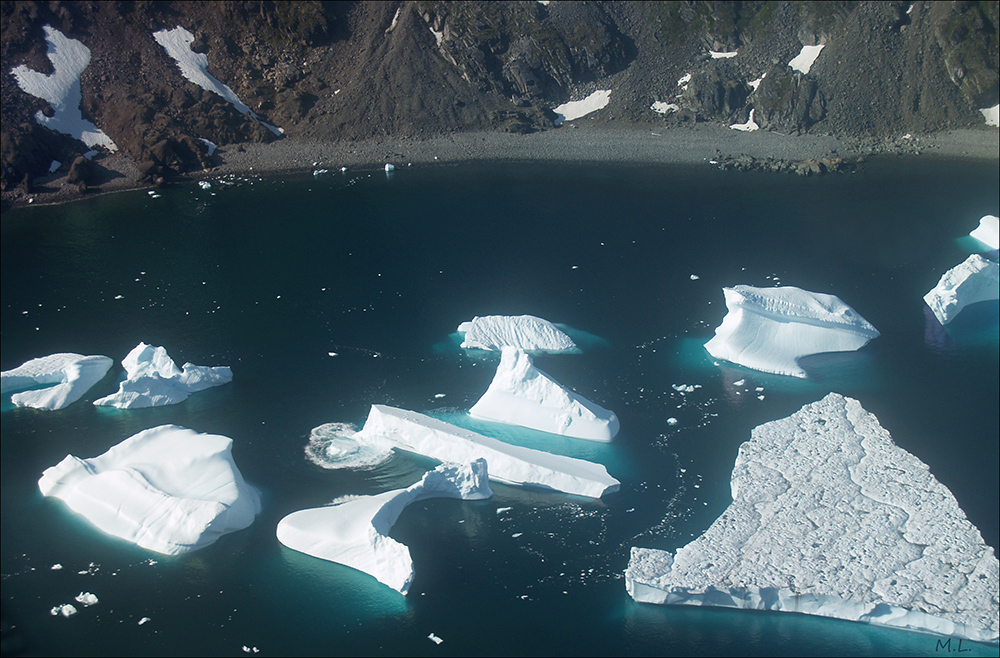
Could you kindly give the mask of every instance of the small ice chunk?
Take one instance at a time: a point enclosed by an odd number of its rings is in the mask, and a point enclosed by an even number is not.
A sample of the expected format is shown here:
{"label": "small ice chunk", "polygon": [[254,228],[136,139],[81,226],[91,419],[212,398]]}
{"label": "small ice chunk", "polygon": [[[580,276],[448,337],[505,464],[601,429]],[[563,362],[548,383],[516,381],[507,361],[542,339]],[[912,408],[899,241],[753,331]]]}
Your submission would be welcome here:
{"label": "small ice chunk", "polygon": [[138,625],[143,625],[148,622],[152,619],[148,617],[143,617],[138,621]]}
{"label": "small ice chunk", "polygon": [[745,379],[741,379],[734,382],[733,383],[734,386],[744,386],[745,384]]}
{"label": "small ice chunk", "polygon": [[206,180],[199,180],[198,183],[199,187],[204,190],[211,189],[212,186],[210,182]]}
{"label": "small ice chunk", "polygon": [[390,163],[386,163],[384,167],[385,172],[393,172],[395,168],[393,164]]}
{"label": "small ice chunk", "polygon": [[[23,391],[12,395],[11,402],[17,406],[51,410],[62,409],[79,399],[95,384],[104,378],[114,362],[110,357],[95,355],[88,356],[72,353],[59,353],[30,360],[17,368],[0,373],[0,395],[19,390]],[[22,389],[42,385],[55,385],[45,388],[26,391]]]}
{"label": "small ice chunk", "polygon": [[428,635],[428,639],[439,645],[443,642],[443,639],[432,632]]}
{"label": "small ice chunk", "polygon": [[98,602],[98,597],[92,593],[86,592],[82,592],[75,597],[76,601],[86,607],[94,605]]}
{"label": "small ice chunk", "polygon": [[668,425],[673,426],[677,425],[679,421],[678,420],[678,419],[674,417],[670,417],[666,421]]}
{"label": "small ice chunk", "polygon": [[317,177],[323,174],[328,173],[328,169],[315,169],[313,172],[313,177]]}
{"label": "small ice chunk", "polygon": [[789,62],[789,66],[794,70],[807,75],[815,61],[824,47],[824,44],[818,45],[807,45],[803,46],[799,54]]}
{"label": "small ice chunk", "polygon": [[61,570],[64,568],[62,564],[57,563],[53,565],[52,564],[51,570]]}
{"label": "small ice chunk", "polygon": [[968,234],[991,250],[1000,249],[1000,218],[992,215],[986,215],[981,218],[979,226]]}
{"label": "small ice chunk", "polygon": [[1000,265],[977,254],[972,254],[964,262],[949,270],[941,277],[937,285],[924,296],[924,300],[942,325],[949,324],[966,306],[978,302],[1000,299]]}
{"label": "small ice chunk", "polygon": [[64,604],[53,607],[50,611],[51,616],[61,616],[65,618],[71,617],[77,614],[78,610],[71,604]]}
{"label": "small ice chunk", "polygon": [[691,274],[689,278],[693,281],[698,280],[700,279],[699,275],[693,274]]}
{"label": "small ice chunk", "polygon": [[531,315],[521,316],[491,316],[475,317],[470,321],[461,323],[457,330],[464,335],[461,347],[496,351],[500,351],[503,346],[510,346],[529,351],[556,353],[563,352],[580,352],[572,339],[564,332],[548,321]]}
{"label": "small ice chunk", "polygon": [[232,370],[227,366],[208,367],[186,363],[179,369],[162,346],[156,347],[141,342],[121,361],[127,373],[126,380],[120,383],[118,392],[94,401],[96,406],[110,406],[127,409],[172,405],[181,402],[194,393],[208,388],[225,384],[232,380]]}
{"label": "small ice chunk", "polygon": [[571,121],[580,118],[605,107],[609,103],[611,90],[598,90],[581,100],[568,102],[553,108],[553,112],[556,114],[555,125],[559,126],[566,121]]}

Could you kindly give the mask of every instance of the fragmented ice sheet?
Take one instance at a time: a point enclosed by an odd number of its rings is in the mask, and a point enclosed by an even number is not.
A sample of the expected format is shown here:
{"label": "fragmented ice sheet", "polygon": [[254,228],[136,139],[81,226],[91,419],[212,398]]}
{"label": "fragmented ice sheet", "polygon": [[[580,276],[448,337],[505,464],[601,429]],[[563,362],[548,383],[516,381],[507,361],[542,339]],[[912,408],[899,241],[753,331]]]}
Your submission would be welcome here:
{"label": "fragmented ice sheet", "polygon": [[508,444],[415,412],[379,405],[372,405],[367,421],[361,431],[354,436],[359,442],[392,443],[395,447],[445,462],[466,463],[479,458],[487,459],[490,478],[511,484],[551,490],[595,498],[618,490],[620,482],[609,475],[604,465],[591,462]]}
{"label": "fragmented ice sheet", "polygon": [[206,367],[187,363],[179,369],[163,347],[154,347],[141,342],[124,358],[122,363],[126,371],[126,380],[122,381],[116,393],[94,401],[95,405],[129,409],[169,405],[181,402],[195,392],[228,383],[232,380],[232,370],[227,366]]}
{"label": "fragmented ice sheet", "polygon": [[949,323],[967,306],[973,303],[1000,299],[1000,265],[977,254],[972,254],[962,263],[946,272],[935,287],[924,296],[924,300],[942,325]]}
{"label": "fragmented ice sheet", "polygon": [[499,351],[506,345],[529,351],[548,352],[579,352],[579,348],[567,334],[548,321],[531,315],[519,316],[491,316],[475,317],[470,321],[461,323],[457,330],[465,336],[460,347]]}
{"label": "fragmented ice sheet", "polygon": [[594,92],[584,99],[577,101],[571,101],[553,108],[553,111],[556,115],[555,125],[560,125],[566,121],[571,121],[580,118],[605,107],[609,103],[611,90],[599,90]]}
{"label": "fragmented ice sheet", "polygon": [[62,409],[81,398],[91,387],[102,379],[113,364],[112,358],[99,355],[86,356],[72,353],[59,353],[30,360],[17,368],[0,373],[0,394],[38,386],[53,385],[45,388],[14,393],[11,398],[13,405],[50,410]]}
{"label": "fragmented ice sheet", "polygon": [[756,288],[744,285],[724,289],[728,313],[710,341],[704,346],[713,357],[765,372],[803,377],[807,374],[798,364],[798,359],[811,354],[857,350],[879,335],[878,331],[855,311],[836,296],[806,291],[796,287]]}
{"label": "fragmented ice sheet", "polygon": [[560,435],[597,441],[610,441],[618,432],[620,426],[616,414],[564,388],[544,372],[535,368],[528,354],[522,350],[507,346],[502,349],[501,360],[493,380],[484,396],[470,409],[470,414],[474,417],[527,427]]}
{"label": "fragmented ice sheet", "polygon": [[950,491],[935,479],[923,462],[895,445],[887,431],[855,400],[832,393],[822,400],[806,406],[788,418],[760,425],[740,448],[732,476],[733,503],[700,538],[675,552],[633,547],[625,578],[628,592],[638,602],[701,605],[797,612],[925,631],[989,642],[998,640],[998,561],[975,527],[967,519]]}
{"label": "fragmented ice sheet", "polygon": [[1000,218],[992,215],[986,215],[980,219],[980,225],[969,234],[974,238],[991,250],[995,250],[1000,249]]}
{"label": "fragmented ice sheet", "polygon": [[90,63],[91,52],[81,41],[67,38],[63,33],[49,25],[44,25],[44,29],[48,46],[48,56],[53,68],[53,73],[45,74],[30,69],[22,64],[11,71],[23,91],[48,102],[54,112],[53,117],[46,116],[40,109],[35,116],[37,122],[56,131],[64,133],[82,141],[89,147],[101,146],[116,152],[117,147],[110,137],[81,115],[82,94],[80,76]]}
{"label": "fragmented ice sheet", "polygon": [[231,455],[232,440],[226,436],[203,434],[173,425],[163,425],[138,433],[91,460],[68,455],[56,465],[45,470],[38,483],[43,495],[57,497],[102,531],[156,552],[175,555],[197,550],[214,542],[222,535],[248,527],[262,508],[258,492],[245,482]]}
{"label": "fragmented ice sheet", "polygon": [[486,460],[478,459],[466,465],[444,464],[425,474],[421,481],[405,489],[395,490],[372,496],[362,496],[337,505],[298,511],[283,518],[276,528],[277,539],[285,546],[312,556],[346,565],[371,575],[384,584],[405,595],[413,578],[413,565],[407,547],[388,536],[400,513],[411,503],[430,498],[455,498],[467,500],[483,500],[493,496],[489,486]]}

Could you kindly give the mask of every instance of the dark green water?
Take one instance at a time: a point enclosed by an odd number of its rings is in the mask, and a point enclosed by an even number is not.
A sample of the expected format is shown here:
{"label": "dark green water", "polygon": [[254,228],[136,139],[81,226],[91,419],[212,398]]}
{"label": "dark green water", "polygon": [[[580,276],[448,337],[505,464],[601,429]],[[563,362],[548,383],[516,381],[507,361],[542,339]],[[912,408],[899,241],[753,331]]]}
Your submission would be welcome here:
{"label": "dark green water", "polygon": [[[997,166],[928,161],[869,163],[862,174],[808,178],[675,167],[483,165],[295,178],[169,189],[155,200],[144,193],[119,194],[64,206],[4,212],[2,223],[2,370],[56,351],[122,357],[140,341],[165,346],[176,362],[232,366],[235,381],[165,408],[117,412],[88,404],[114,390],[118,366],[80,402],[56,413],[3,407],[0,464],[3,610],[28,654],[242,654],[244,644],[266,654],[907,655],[947,653],[935,637],[803,616],[639,605],[626,596],[623,574],[631,545],[675,549],[704,531],[730,502],[729,477],[738,448],[756,425],[783,417],[832,391],[858,398],[904,448],[926,462],[992,546],[998,547],[999,391],[997,304],[974,306],[944,333],[928,331],[922,295],[969,253],[962,237],[1000,206]],[[385,403],[455,420],[477,400],[491,381],[496,361],[462,356],[448,339],[459,323],[476,315],[529,313],[587,332],[605,341],[580,355],[539,357],[535,362],[562,383],[619,414],[623,430],[609,447],[563,440],[549,449],[603,462],[623,489],[598,501],[497,486],[487,502],[431,501],[406,509],[392,535],[410,547],[417,575],[407,598],[356,572],[285,549],[273,537],[278,519],[347,494],[375,493],[415,482],[431,462],[400,454],[370,472],[327,471],[308,462],[303,451],[311,428],[327,422],[362,423],[371,403]],[[264,509],[254,525],[194,554],[167,559],[103,535],[37,490],[39,474],[69,453],[90,458],[139,431],[165,422],[230,436],[242,475],[263,492]],[[725,315],[722,286],[778,284],[837,294],[880,330],[881,336],[856,354],[810,359],[810,382],[713,365],[702,346]],[[96,594],[101,602],[66,620],[48,613],[83,590]],[[997,648],[965,643],[962,653],[997,655]],[[701,384],[685,396],[673,384]]]}

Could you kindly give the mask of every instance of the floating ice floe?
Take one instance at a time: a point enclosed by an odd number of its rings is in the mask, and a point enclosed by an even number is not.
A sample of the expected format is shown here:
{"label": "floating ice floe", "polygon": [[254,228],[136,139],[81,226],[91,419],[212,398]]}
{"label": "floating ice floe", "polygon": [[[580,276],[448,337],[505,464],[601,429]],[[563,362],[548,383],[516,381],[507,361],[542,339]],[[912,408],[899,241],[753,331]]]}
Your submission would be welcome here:
{"label": "floating ice floe", "polygon": [[67,38],[63,33],[49,25],[44,25],[44,29],[48,46],[48,56],[53,68],[52,74],[44,74],[30,69],[22,64],[11,71],[23,91],[48,102],[55,113],[50,118],[40,111],[35,114],[36,121],[56,131],[67,134],[81,141],[89,147],[101,146],[116,152],[117,147],[110,137],[89,121],[83,118],[80,108],[82,100],[80,76],[89,64],[91,57],[90,50],[81,41]]}
{"label": "floating ice floe", "polygon": [[154,38],[175,62],[185,78],[207,91],[217,94],[231,104],[242,114],[248,114],[256,121],[276,135],[281,135],[284,131],[280,128],[262,121],[246,104],[241,101],[235,92],[208,72],[208,59],[206,54],[194,52],[190,47],[194,39],[194,35],[182,27],[178,26],[172,30],[163,29],[152,34]]}
{"label": "floating ice floe", "polygon": [[70,454],[56,465],[45,470],[38,483],[42,494],[62,499],[71,510],[81,515],[100,530],[150,550],[169,555],[182,554],[205,547],[225,534],[248,527],[262,508],[258,492],[245,482],[231,455],[232,440],[225,436],[200,433],[173,425],[164,425],[143,431],[123,441],[98,457],[83,460]]}
{"label": "floating ice floe", "polygon": [[0,373],[0,395],[37,386],[54,385],[44,388],[13,393],[11,400],[14,405],[49,410],[62,409],[81,398],[91,387],[102,379],[114,363],[110,357],[98,355],[87,356],[71,353],[59,353],[30,360],[17,368]]}
{"label": "floating ice floe", "polygon": [[1000,249],[1000,218],[992,215],[986,215],[980,219],[980,223],[978,227],[968,234],[991,250],[995,250]]}
{"label": "floating ice floe", "polygon": [[502,349],[500,364],[487,392],[469,411],[473,417],[536,429],[542,431],[576,438],[608,442],[618,433],[620,425],[615,414],[564,388],[547,374],[535,367],[527,353],[517,348],[507,346]]}
{"label": "floating ice floe", "polygon": [[796,71],[806,74],[808,73],[824,47],[821,43],[820,45],[809,45],[803,46],[799,54],[788,63],[789,67]]}
{"label": "floating ice floe", "polygon": [[500,351],[506,345],[529,351],[548,352],[552,353],[580,351],[573,340],[564,332],[548,321],[531,315],[521,316],[477,316],[470,321],[461,323],[457,330],[464,335],[461,347],[467,349],[479,349],[491,351]]}
{"label": "floating ice floe", "polygon": [[571,121],[580,118],[605,107],[609,102],[611,90],[597,90],[582,100],[576,101],[571,101],[555,107],[553,110],[556,115],[555,125],[560,125],[566,121]]}
{"label": "floating ice floe", "polygon": [[610,476],[604,465],[505,443],[418,413],[382,405],[372,405],[366,424],[354,437],[360,442],[382,444],[389,441],[394,447],[445,462],[466,463],[479,458],[487,459],[490,478],[514,485],[550,490],[596,498],[619,489],[619,481]]}
{"label": "floating ice floe", "polygon": [[948,324],[967,306],[973,303],[1000,299],[1000,265],[977,254],[972,254],[964,262],[949,270],[943,275],[936,286],[924,296],[924,300],[942,325]]}
{"label": "floating ice floe", "polygon": [[754,114],[755,110],[751,109],[749,114],[748,121],[742,124],[731,124],[729,128],[747,132],[757,131],[760,127],[754,120]]}
{"label": "floating ice floe", "polygon": [[655,101],[650,107],[651,110],[660,114],[667,114],[679,111],[681,109],[677,104],[660,101]]}
{"label": "floating ice floe", "polygon": [[857,350],[879,335],[878,331],[854,310],[834,295],[806,291],[796,287],[757,288],[744,285],[723,289],[728,312],[712,338],[705,346],[711,356],[761,371],[805,378],[807,374],[798,364],[798,359],[811,354]]}
{"label": "floating ice floe", "polygon": [[281,519],[276,530],[277,539],[285,546],[312,556],[342,564],[374,576],[378,581],[406,595],[413,577],[413,565],[407,547],[391,538],[389,533],[402,511],[411,503],[431,498],[456,498],[466,500],[484,500],[493,496],[488,484],[487,462],[477,458],[467,465],[443,464],[425,474],[421,481],[409,487],[371,496],[360,496],[338,505],[297,511]]}
{"label": "floating ice floe", "polygon": [[998,641],[998,560],[963,513],[951,492],[933,477],[925,463],[895,445],[887,431],[855,400],[831,393],[821,401],[806,406],[788,418],[760,425],[740,448],[732,475],[733,502],[701,537],[674,552],[633,547],[625,578],[628,592],[636,601],[796,612],[923,631],[993,643]]}
{"label": "floating ice floe", "polygon": [[984,117],[986,125],[997,127],[1000,127],[1000,104],[988,108],[984,108],[979,110]]}
{"label": "floating ice floe", "polygon": [[227,366],[208,367],[185,363],[181,370],[167,354],[165,348],[140,343],[121,361],[126,371],[126,379],[120,383],[118,392],[95,401],[95,405],[129,409],[171,405],[181,402],[195,392],[228,383],[232,380],[232,370]]}
{"label": "floating ice floe", "polygon": [[76,601],[86,607],[94,605],[98,602],[98,597],[92,593],[86,592],[82,592],[75,597],[75,601]]}
{"label": "floating ice floe", "polygon": [[53,607],[50,611],[51,616],[61,616],[67,618],[76,615],[78,611],[72,604],[64,604]]}

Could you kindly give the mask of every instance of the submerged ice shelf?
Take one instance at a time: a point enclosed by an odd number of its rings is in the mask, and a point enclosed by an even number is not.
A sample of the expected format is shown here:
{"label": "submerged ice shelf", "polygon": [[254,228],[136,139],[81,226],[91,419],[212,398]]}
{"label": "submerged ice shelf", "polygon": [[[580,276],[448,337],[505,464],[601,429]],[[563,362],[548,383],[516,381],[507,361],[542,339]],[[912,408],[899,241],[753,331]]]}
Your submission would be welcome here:
{"label": "submerged ice shelf", "polygon": [[506,345],[529,351],[557,353],[564,352],[579,352],[577,345],[567,334],[548,321],[531,315],[520,316],[478,316],[467,322],[461,323],[457,330],[464,335],[461,347],[467,349],[471,348],[492,351],[500,351]]}
{"label": "submerged ice shelf", "polygon": [[619,421],[614,413],[564,388],[547,374],[535,367],[527,352],[506,345],[502,350],[500,363],[487,392],[469,411],[473,417],[517,425],[555,434],[597,441],[611,441],[619,429]]}
{"label": "submerged ice shelf", "polygon": [[972,254],[962,263],[944,273],[936,286],[924,296],[924,301],[933,312],[938,321],[943,325],[950,323],[967,305],[983,301],[997,300],[1000,296],[1000,265],[977,254]]}
{"label": "submerged ice shelf", "polygon": [[834,295],[810,292],[796,287],[756,288],[744,285],[723,289],[728,312],[712,339],[704,346],[713,357],[765,372],[802,377],[808,376],[798,363],[798,359],[811,354],[857,350],[880,335],[876,329],[848,305]]}
{"label": "submerged ice shelf", "polygon": [[733,502],[701,537],[674,552],[634,547],[626,573],[626,589],[637,602],[700,605],[797,612],[923,631],[993,643],[998,641],[998,560],[977,529],[968,521],[951,492],[933,477],[924,463],[895,445],[888,433],[858,401],[833,393],[788,417],[759,426],[739,450],[732,476]]}
{"label": "submerged ice shelf", "polygon": [[456,498],[464,500],[484,500],[493,496],[488,484],[487,462],[481,458],[465,465],[443,464],[425,474],[421,481],[409,487],[371,496],[362,496],[337,505],[297,511],[281,519],[276,530],[277,539],[285,546],[312,556],[342,564],[374,576],[378,581],[404,594],[408,591],[414,574],[412,561],[407,547],[388,536],[401,512],[411,503],[431,498]]}
{"label": "submerged ice shelf", "polygon": [[[81,398],[90,388],[104,377],[113,364],[112,358],[99,355],[86,356],[72,353],[58,353],[30,360],[17,368],[0,373],[0,394],[21,390],[11,396],[13,405],[50,410],[62,409]],[[50,385],[36,390],[22,390],[34,387]]]}
{"label": "submerged ice shelf", "polygon": [[232,370],[227,366],[206,367],[187,363],[180,369],[167,354],[165,348],[139,343],[122,361],[127,377],[121,382],[117,392],[94,401],[94,405],[128,409],[170,405],[182,402],[193,393],[230,382],[232,378]]}
{"label": "submerged ice shelf", "polygon": [[163,425],[133,435],[98,457],[84,460],[69,454],[56,465],[45,470],[38,484],[43,495],[59,498],[100,530],[158,553],[175,555],[197,550],[214,542],[223,535],[250,526],[261,509],[259,493],[245,482],[231,455],[232,439],[221,435],[203,434],[173,425]]}
{"label": "submerged ice shelf", "polygon": [[466,463],[482,457],[489,463],[489,477],[509,484],[551,490],[595,498],[618,490],[620,483],[600,464],[505,443],[415,412],[382,405],[372,405],[367,421],[355,438],[362,443],[388,444],[401,449],[445,462]]}

